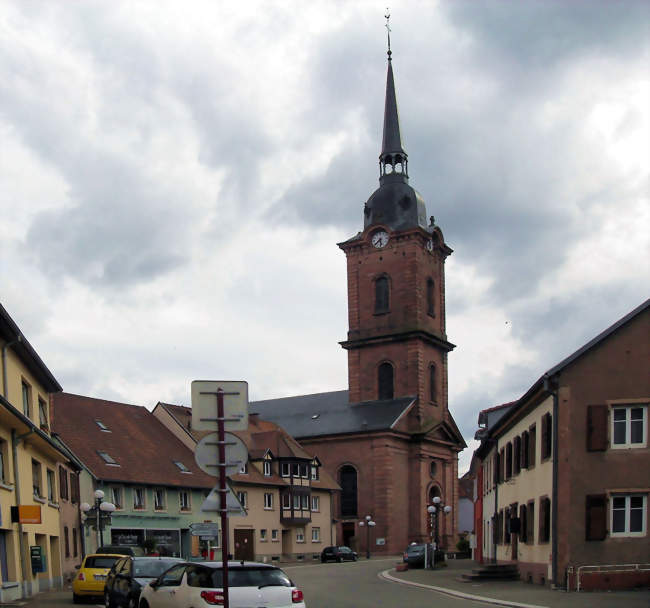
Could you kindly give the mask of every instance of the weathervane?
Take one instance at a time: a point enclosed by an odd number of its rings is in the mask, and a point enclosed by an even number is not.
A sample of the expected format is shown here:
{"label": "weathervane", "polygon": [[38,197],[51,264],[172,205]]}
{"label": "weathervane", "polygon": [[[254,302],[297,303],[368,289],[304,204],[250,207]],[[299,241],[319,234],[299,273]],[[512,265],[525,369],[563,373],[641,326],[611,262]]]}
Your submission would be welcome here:
{"label": "weathervane", "polygon": [[386,20],[386,24],[385,26],[387,30],[388,44],[388,49],[387,53],[388,57],[388,60],[391,61],[391,56],[392,52],[390,46],[390,33],[391,31],[389,23],[390,15],[389,7],[387,7],[385,16]]}

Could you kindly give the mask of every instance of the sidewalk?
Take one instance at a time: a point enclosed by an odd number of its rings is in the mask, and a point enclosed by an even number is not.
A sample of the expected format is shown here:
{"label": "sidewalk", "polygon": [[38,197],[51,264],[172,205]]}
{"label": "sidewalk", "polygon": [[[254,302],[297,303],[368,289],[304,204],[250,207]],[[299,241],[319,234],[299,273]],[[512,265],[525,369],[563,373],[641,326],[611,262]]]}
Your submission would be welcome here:
{"label": "sidewalk", "polygon": [[462,597],[466,594],[495,600],[494,605],[528,606],[538,608],[648,608],[650,604],[650,591],[580,592],[566,592],[519,581],[501,581],[461,582],[461,574],[469,572],[478,565],[470,560],[447,560],[448,567],[435,570],[414,569],[403,572],[396,572],[392,567],[387,573],[387,580],[439,589],[432,589]]}

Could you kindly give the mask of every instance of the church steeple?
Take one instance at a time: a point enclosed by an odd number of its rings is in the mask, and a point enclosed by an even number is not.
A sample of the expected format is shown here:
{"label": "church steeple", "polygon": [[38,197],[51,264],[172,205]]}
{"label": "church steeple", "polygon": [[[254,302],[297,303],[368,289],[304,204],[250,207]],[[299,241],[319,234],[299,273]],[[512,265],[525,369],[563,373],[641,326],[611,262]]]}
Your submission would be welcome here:
{"label": "church steeple", "polygon": [[388,181],[399,181],[408,182],[408,175],[407,168],[408,156],[402,145],[393,73],[390,47],[388,53],[388,63],[383,130],[382,150],[379,158],[380,164],[380,183],[382,184]]}
{"label": "church steeple", "polygon": [[[379,161],[380,174],[379,179],[380,186],[367,201],[364,210],[364,229],[378,224],[397,232],[417,227],[430,231],[428,224],[425,204],[420,194],[409,185],[408,170],[408,156],[402,143],[392,63],[392,52],[390,48],[390,29],[387,22],[388,34],[388,59],[382,145]],[[386,15],[387,21],[390,15]]]}

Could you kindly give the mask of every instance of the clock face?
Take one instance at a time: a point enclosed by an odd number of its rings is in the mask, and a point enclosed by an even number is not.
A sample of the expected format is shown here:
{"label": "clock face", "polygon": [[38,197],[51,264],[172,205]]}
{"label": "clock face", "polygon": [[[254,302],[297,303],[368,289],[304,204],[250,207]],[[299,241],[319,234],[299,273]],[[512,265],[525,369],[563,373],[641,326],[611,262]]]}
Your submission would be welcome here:
{"label": "clock face", "polygon": [[375,233],[372,237],[371,241],[373,246],[377,248],[381,248],[386,246],[389,240],[389,236],[387,232],[382,230]]}
{"label": "clock face", "polygon": [[426,247],[427,251],[432,252],[433,250],[433,240],[431,239],[429,239],[426,244]]}

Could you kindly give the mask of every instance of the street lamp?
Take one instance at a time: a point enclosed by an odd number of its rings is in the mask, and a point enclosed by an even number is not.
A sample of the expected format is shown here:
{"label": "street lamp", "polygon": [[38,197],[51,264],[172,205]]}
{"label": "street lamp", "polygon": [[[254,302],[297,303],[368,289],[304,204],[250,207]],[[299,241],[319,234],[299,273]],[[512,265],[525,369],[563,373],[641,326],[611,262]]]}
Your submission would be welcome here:
{"label": "street lamp", "polygon": [[95,504],[92,507],[88,502],[81,503],[79,508],[82,512],[82,520],[84,523],[90,518],[94,516],[97,533],[98,548],[103,546],[103,522],[101,521],[103,518],[102,513],[107,514],[107,518],[110,518],[110,515],[116,508],[114,504],[109,502],[103,501],[104,492],[98,488],[94,493]]}
{"label": "street lamp", "polygon": [[443,505],[440,496],[433,497],[433,505],[427,506],[427,511],[431,518],[431,531],[434,541],[434,551],[438,549],[439,545],[439,515],[442,511],[443,515],[449,514],[452,510],[452,507],[448,505]]}
{"label": "street lamp", "polygon": [[372,521],[370,514],[365,517],[365,521],[360,521],[359,524],[360,527],[366,527],[367,536],[366,541],[366,558],[370,560],[370,532],[371,528],[375,526],[376,522]]}

